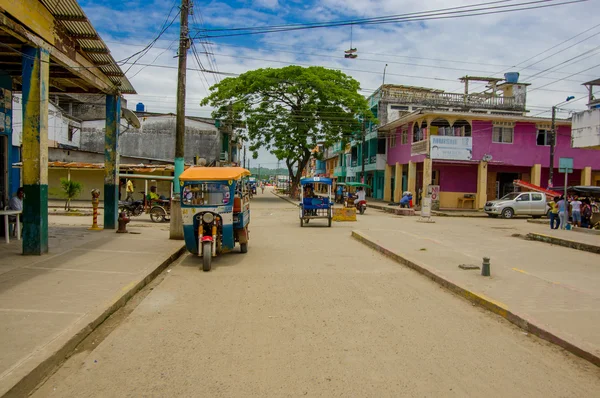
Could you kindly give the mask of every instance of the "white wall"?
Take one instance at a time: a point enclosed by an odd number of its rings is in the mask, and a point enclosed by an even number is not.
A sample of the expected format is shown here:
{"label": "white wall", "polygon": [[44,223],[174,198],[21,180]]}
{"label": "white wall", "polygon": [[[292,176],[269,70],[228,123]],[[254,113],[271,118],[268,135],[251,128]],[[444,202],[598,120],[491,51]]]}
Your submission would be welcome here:
{"label": "white wall", "polygon": [[[68,118],[61,109],[49,102],[48,129],[48,147],[58,147],[59,144],[72,146],[76,147],[80,147],[81,129],[81,123]],[[13,95],[13,145],[17,146],[21,146],[22,142],[22,131],[23,127],[22,118],[22,99],[20,94]],[[68,140],[69,125],[75,127],[72,141]]]}
{"label": "white wall", "polygon": [[600,109],[596,108],[573,114],[572,119],[572,126],[571,130],[572,138],[572,148],[584,148],[600,146]]}

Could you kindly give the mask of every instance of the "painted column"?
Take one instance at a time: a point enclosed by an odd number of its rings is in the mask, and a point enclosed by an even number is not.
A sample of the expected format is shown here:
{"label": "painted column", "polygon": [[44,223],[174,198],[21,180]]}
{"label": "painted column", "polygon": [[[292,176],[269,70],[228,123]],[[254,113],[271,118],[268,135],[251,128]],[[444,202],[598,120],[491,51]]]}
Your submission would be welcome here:
{"label": "painted column", "polygon": [[399,203],[402,197],[403,186],[403,182],[402,178],[404,166],[398,162],[396,162],[395,173],[395,185],[393,202],[398,203]]}
{"label": "painted column", "polygon": [[411,192],[413,194],[414,198],[414,202],[416,202],[417,193],[416,189],[417,175],[417,166],[415,162],[409,161],[408,166],[408,174],[407,191]]}
{"label": "painted column", "polygon": [[391,198],[392,192],[391,193],[392,185],[392,166],[386,164],[384,174],[384,185],[383,200],[386,201],[390,201],[393,199]]}
{"label": "painted column", "polygon": [[432,159],[430,158],[426,158],[424,159],[423,168],[423,172],[422,193],[422,197],[423,199],[426,195],[427,197],[427,190],[428,186],[432,184]]}
{"label": "painted column", "polygon": [[487,200],[487,177],[488,171],[487,166],[487,162],[481,161],[478,166],[477,186],[476,205],[476,209],[483,209]]}
{"label": "painted column", "polygon": [[531,183],[534,185],[541,186],[541,164],[534,164],[531,168]]}
{"label": "painted column", "polygon": [[118,189],[119,191],[118,178],[119,169],[118,160],[118,143],[120,124],[120,116],[121,112],[120,105],[120,95],[106,95],[106,128],[105,137],[104,162],[104,229],[116,229],[118,214]]}
{"label": "painted column", "polygon": [[585,186],[589,186],[592,185],[592,169],[589,165],[588,167],[584,167],[581,172],[581,185]]}
{"label": "painted column", "polygon": [[23,255],[40,255],[48,252],[48,147],[47,143],[48,137],[49,54],[47,50],[33,47],[23,47],[22,79],[23,117],[22,144],[23,168],[23,186],[25,196],[23,206]]}

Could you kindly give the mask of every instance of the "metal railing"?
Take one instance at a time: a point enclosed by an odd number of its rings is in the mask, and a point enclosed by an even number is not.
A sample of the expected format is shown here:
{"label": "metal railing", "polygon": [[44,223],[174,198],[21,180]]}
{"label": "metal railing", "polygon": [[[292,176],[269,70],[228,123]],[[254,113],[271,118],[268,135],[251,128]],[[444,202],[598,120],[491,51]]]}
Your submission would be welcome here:
{"label": "metal railing", "polygon": [[427,106],[459,106],[475,108],[484,108],[521,109],[525,109],[524,96],[522,101],[514,97],[494,96],[487,94],[475,93],[466,95],[458,93],[439,93],[423,91],[390,91],[385,93],[384,99],[393,100],[399,100],[399,102],[413,104],[421,104]]}

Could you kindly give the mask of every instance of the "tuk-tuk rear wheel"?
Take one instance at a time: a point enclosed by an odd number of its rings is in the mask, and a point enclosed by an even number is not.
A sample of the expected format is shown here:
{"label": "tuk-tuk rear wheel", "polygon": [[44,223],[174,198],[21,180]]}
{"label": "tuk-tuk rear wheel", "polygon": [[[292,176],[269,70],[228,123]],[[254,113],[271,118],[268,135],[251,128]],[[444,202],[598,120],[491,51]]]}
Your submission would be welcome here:
{"label": "tuk-tuk rear wheel", "polygon": [[247,253],[248,249],[248,244],[246,243],[241,243],[240,245],[240,249],[241,253]]}
{"label": "tuk-tuk rear wheel", "polygon": [[211,270],[212,252],[212,247],[211,242],[203,242],[203,263],[202,268],[204,272],[207,272]]}

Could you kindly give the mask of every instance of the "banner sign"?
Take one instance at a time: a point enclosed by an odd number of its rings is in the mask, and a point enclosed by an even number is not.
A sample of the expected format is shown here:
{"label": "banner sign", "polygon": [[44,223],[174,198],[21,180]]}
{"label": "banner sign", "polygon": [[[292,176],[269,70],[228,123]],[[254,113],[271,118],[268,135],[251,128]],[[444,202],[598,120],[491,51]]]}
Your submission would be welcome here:
{"label": "banner sign", "polygon": [[430,154],[432,159],[455,160],[463,160],[465,161],[472,160],[472,137],[433,136],[431,137],[431,147]]}

